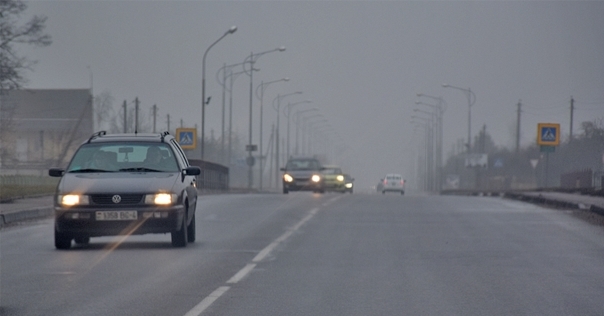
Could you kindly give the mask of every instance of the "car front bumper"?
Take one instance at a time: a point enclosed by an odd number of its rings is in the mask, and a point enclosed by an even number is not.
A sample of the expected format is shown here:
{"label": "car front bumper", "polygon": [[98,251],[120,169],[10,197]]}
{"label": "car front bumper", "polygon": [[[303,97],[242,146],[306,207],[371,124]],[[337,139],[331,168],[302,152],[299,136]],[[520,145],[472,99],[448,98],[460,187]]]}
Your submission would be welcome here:
{"label": "car front bumper", "polygon": [[[168,233],[181,229],[185,212],[184,206],[180,205],[167,208],[130,209],[105,209],[101,208],[89,209],[83,209],[73,208],[67,209],[59,207],[55,207],[55,225],[57,232],[75,235],[81,235],[90,237],[124,235],[135,235],[155,233]],[[97,212],[120,212],[124,211],[129,213],[136,212],[136,219],[101,219],[103,214],[97,214]]]}

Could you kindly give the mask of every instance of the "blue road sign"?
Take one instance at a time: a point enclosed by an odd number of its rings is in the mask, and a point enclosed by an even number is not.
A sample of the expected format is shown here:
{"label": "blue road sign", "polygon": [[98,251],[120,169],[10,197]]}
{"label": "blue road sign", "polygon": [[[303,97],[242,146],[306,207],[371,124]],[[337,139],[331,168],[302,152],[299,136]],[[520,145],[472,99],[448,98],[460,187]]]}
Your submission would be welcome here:
{"label": "blue road sign", "polygon": [[559,145],[560,133],[560,124],[554,123],[538,123],[538,139],[537,141],[538,145],[542,145],[555,146]]}
{"label": "blue road sign", "polygon": [[183,149],[195,149],[196,147],[196,129],[194,128],[178,128],[176,131],[176,139]]}

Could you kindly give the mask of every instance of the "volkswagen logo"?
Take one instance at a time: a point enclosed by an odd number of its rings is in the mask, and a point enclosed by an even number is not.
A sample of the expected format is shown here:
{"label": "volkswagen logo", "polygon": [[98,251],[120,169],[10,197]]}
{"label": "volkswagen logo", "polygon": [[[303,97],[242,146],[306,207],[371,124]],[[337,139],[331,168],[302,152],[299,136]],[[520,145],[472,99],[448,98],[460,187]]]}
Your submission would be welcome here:
{"label": "volkswagen logo", "polygon": [[119,195],[114,195],[112,198],[113,203],[117,204],[121,202],[121,196]]}

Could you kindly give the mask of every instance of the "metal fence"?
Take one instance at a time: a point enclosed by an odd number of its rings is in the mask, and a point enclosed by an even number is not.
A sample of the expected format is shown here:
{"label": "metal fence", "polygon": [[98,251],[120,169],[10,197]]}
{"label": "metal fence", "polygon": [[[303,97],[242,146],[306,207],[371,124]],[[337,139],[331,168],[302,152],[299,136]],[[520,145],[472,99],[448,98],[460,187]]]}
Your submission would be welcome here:
{"label": "metal fence", "polygon": [[198,178],[198,188],[201,190],[216,190],[225,191],[229,189],[229,168],[222,165],[197,159],[189,159],[189,163],[193,166],[197,166],[201,168],[201,173]]}

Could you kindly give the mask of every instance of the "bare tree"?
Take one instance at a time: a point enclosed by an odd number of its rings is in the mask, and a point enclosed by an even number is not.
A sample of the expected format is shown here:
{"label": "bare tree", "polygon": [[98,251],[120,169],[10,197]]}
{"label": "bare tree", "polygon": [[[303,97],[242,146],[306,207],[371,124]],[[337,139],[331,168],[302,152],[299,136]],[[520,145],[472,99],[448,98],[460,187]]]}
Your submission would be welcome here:
{"label": "bare tree", "polygon": [[45,24],[47,18],[44,16],[34,16],[27,22],[23,24],[19,23],[19,19],[27,8],[26,4],[19,0],[0,0],[0,90],[6,90],[19,89],[27,82],[24,76],[24,70],[30,70],[35,62],[17,54],[15,47],[18,44],[32,45],[42,47],[50,45],[52,42],[50,35],[44,33]]}
{"label": "bare tree", "polygon": [[115,99],[112,95],[108,90],[104,90],[104,91],[94,97],[94,105],[95,120],[97,123],[97,130],[103,130],[111,127],[112,126],[106,127],[106,125],[111,125],[111,121],[115,121],[114,116],[114,111],[113,106]]}

